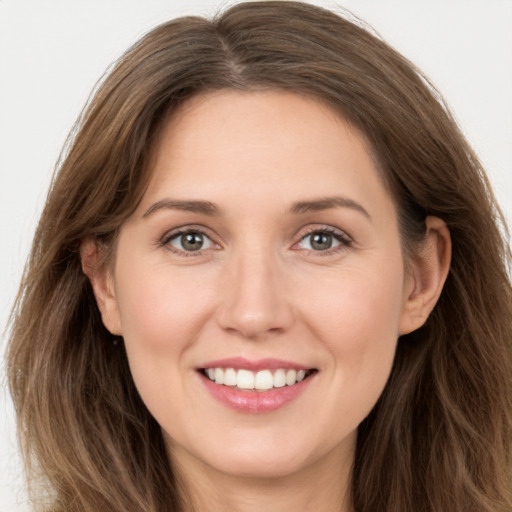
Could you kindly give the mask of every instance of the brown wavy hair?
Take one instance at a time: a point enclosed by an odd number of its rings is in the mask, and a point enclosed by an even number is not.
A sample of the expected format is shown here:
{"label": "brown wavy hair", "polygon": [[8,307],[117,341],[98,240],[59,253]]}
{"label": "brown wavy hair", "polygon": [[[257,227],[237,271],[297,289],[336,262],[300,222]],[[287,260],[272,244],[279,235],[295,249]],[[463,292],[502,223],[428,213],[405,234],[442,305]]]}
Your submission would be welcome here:
{"label": "brown wavy hair", "polygon": [[512,297],[509,272],[510,256],[503,219],[481,165],[434,87],[412,64],[358,22],[312,5],[291,1],[241,2],[212,19],[186,17],[172,20],[152,30],[122,56],[96,90],[74,127],[60,160],[36,234],[12,318],[8,362],[10,385],[18,417],[19,435],[36,503],[54,512],[182,511],[183,497],[168,459],[160,427],[145,408],[133,384],[123,346],[104,328],[89,281],[82,271],[79,250],[82,241],[92,238],[107,249],[112,247],[119,228],[139,203],[151,176],[151,151],[164,121],[178,105],[200,92],[227,89],[245,90],[286,90],[322,100],[361,130],[371,144],[377,164],[397,207],[405,255],[414,253],[415,243],[423,237],[427,214],[444,219],[451,233],[453,248],[451,269],[438,304],[423,327],[400,338],[390,379],[376,406],[360,426],[351,485],[354,508],[358,512],[508,512],[512,511],[511,480],[512,456]]}

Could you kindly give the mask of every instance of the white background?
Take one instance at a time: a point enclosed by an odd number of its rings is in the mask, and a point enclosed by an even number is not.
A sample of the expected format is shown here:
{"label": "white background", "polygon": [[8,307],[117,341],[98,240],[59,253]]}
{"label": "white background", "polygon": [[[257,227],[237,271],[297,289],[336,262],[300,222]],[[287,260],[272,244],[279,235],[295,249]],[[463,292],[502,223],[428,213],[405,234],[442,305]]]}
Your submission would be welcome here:
{"label": "white background", "polygon": [[[234,3],[214,0],[0,0],[0,330],[4,330],[38,216],[43,204],[52,169],[65,138],[94,84],[109,64],[150,28],[170,18],[184,14],[212,15],[220,7]],[[369,23],[389,42],[423,69],[439,88],[454,111],[465,133],[483,161],[508,219],[512,222],[512,0],[340,0],[336,2],[311,2],[338,10],[344,6]],[[12,407],[5,384],[3,363],[0,372],[0,512],[24,512],[28,509],[21,479],[21,467],[17,454]],[[5,350],[5,333],[0,340],[0,354]]]}

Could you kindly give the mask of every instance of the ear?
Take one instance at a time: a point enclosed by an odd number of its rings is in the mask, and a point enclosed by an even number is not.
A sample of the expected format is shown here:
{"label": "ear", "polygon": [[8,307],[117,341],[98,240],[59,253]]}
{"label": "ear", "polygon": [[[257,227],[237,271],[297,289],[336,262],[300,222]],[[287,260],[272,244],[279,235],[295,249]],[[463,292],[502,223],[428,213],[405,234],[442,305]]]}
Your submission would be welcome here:
{"label": "ear", "polygon": [[83,241],[80,247],[80,255],[83,272],[87,275],[91,283],[98,307],[101,314],[103,323],[107,329],[114,335],[122,335],[119,311],[115,293],[114,282],[111,269],[106,265],[101,257],[101,250],[96,241],[89,239]]}
{"label": "ear", "polygon": [[409,263],[410,268],[405,280],[404,301],[399,329],[399,335],[410,333],[424,324],[438,300],[447,277],[449,270],[451,258],[451,239],[449,231],[444,221],[436,217],[428,216],[426,220],[426,235],[420,250]]}

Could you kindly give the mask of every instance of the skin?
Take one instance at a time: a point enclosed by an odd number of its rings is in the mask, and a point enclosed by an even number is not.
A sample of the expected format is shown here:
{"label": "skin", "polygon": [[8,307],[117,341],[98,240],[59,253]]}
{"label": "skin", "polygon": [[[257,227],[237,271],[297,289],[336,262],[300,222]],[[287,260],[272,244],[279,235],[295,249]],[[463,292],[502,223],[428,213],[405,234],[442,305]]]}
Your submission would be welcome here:
{"label": "skin", "polygon": [[[105,325],[110,331],[123,336],[134,381],[146,405],[161,426],[175,467],[197,510],[221,511],[351,511],[348,491],[358,426],[375,404],[389,377],[398,337],[421,326],[436,303],[449,268],[450,242],[448,230],[441,220],[428,217],[425,244],[405,272],[395,206],[380,178],[363,135],[316,100],[284,92],[222,92],[202,94],[188,101],[167,122],[157,145],[152,179],[141,204],[120,230],[114,261],[108,268],[98,266],[95,241],[87,241],[82,245],[83,268],[91,279]],[[272,413],[254,414],[232,410],[211,397],[196,369],[206,362],[239,355],[251,360],[270,357],[293,361],[317,370],[302,395]],[[205,231],[203,250],[186,252],[172,231],[185,226]],[[217,206],[218,214],[153,206],[165,200],[207,201]],[[335,196],[349,200],[343,205],[296,213],[292,206],[298,202],[313,201]],[[328,229],[341,238],[327,250],[311,248],[311,232]]]}

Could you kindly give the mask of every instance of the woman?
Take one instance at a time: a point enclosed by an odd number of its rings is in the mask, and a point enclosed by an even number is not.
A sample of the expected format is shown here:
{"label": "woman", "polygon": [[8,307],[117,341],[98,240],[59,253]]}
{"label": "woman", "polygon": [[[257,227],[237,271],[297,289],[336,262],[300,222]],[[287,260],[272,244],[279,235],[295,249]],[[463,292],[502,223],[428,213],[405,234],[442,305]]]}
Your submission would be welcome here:
{"label": "woman", "polygon": [[207,510],[426,511],[511,511],[511,292],[507,272],[508,248],[500,232],[501,216],[480,164],[427,80],[389,46],[355,25],[323,9],[295,2],[240,3],[213,20],[182,18],[156,28],[125,54],[95,94],[81,118],[52,187],[39,227],[15,312],[9,356],[10,381],[29,470],[42,474],[50,491],[49,511]]}

